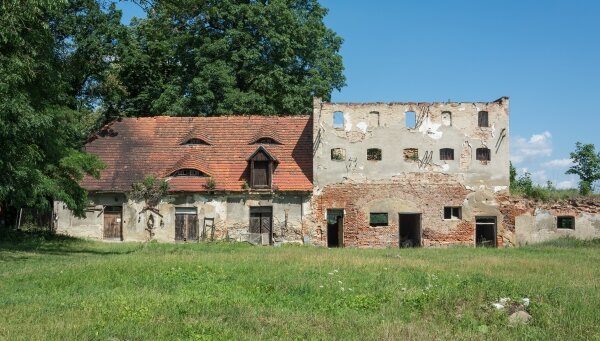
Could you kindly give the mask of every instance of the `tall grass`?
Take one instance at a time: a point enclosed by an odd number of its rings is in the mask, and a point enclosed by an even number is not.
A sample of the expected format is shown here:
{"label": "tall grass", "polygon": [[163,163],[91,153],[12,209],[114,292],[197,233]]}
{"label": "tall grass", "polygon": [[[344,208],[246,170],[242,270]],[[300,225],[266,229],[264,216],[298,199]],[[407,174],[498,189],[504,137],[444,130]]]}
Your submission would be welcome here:
{"label": "tall grass", "polygon": [[[257,247],[235,243],[191,244],[169,244],[103,243],[45,236],[0,242],[0,340],[126,340],[295,339],[390,339],[570,339],[595,340],[600,338],[600,242],[558,241],[544,245],[512,249],[449,248],[445,249],[392,249],[376,250],[303,247]],[[506,312],[495,310],[490,304],[502,297],[531,299],[529,310],[534,319],[527,325],[509,325]]]}

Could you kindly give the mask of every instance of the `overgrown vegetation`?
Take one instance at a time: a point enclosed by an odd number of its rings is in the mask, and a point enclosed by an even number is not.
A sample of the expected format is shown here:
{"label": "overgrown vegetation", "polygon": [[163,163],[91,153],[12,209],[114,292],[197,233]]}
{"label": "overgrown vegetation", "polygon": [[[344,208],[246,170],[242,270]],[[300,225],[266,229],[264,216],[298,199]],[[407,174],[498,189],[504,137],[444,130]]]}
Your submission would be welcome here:
{"label": "overgrown vegetation", "polygon": [[146,176],[142,182],[132,183],[132,189],[130,193],[130,197],[134,200],[141,201],[145,201],[146,205],[151,208],[155,207],[159,204],[161,200],[168,192],[169,187],[168,182],[162,179],[158,179],[153,176]]}
{"label": "overgrown vegetation", "polygon": [[[0,245],[0,339],[92,340],[117,340],[296,339],[393,340],[470,339],[567,339],[595,340],[600,338],[600,317],[598,313],[600,266],[600,242],[565,239],[544,245],[510,249],[462,248],[438,249],[331,249],[308,247],[255,247],[237,243],[185,244],[101,243],[54,236],[25,237],[21,234]],[[528,310],[534,319],[527,325],[508,325],[507,314],[490,306],[503,297],[531,299]]]}

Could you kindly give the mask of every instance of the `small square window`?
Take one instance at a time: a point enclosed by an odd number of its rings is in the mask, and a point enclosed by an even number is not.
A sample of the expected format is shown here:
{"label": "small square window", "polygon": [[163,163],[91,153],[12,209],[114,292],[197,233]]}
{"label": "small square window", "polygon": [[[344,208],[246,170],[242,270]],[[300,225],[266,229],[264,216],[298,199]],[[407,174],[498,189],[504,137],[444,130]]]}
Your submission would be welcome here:
{"label": "small square window", "polygon": [[461,219],[461,207],[444,207],[444,219],[450,220],[455,219]]}
{"label": "small square window", "polygon": [[491,160],[491,156],[490,149],[486,148],[477,148],[476,151],[476,159],[480,161],[489,161]]}
{"label": "small square window", "polygon": [[418,149],[416,148],[407,148],[403,150],[404,161],[415,161],[419,160]]}
{"label": "small square window", "polygon": [[558,217],[557,218],[557,228],[564,229],[570,229],[574,230],[575,228],[575,217],[571,216],[560,216]]}
{"label": "small square window", "polygon": [[345,149],[341,148],[334,148],[332,149],[331,150],[331,160],[338,161],[342,161],[346,160],[346,153]]}
{"label": "small square window", "polygon": [[373,148],[367,150],[367,160],[375,161],[379,161],[382,160],[382,153],[381,149]]}
{"label": "small square window", "polygon": [[370,213],[370,220],[369,222],[370,226],[387,226],[388,224],[388,213]]}
{"label": "small square window", "polygon": [[440,160],[454,160],[454,150],[450,148],[444,148],[440,149]]}

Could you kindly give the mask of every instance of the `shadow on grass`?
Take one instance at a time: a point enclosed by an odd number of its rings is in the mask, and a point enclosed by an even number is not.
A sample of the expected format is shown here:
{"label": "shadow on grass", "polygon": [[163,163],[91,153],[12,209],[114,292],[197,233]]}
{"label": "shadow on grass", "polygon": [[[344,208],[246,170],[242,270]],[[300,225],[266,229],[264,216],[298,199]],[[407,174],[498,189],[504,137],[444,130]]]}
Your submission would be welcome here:
{"label": "shadow on grass", "polygon": [[101,245],[88,241],[76,238],[52,233],[48,231],[0,231],[0,261],[17,261],[26,260],[31,257],[23,255],[2,253],[3,251],[12,252],[26,252],[53,255],[91,254],[96,255],[123,255],[132,253],[141,249],[142,245],[128,248],[118,247],[113,247],[109,244],[105,245]]}

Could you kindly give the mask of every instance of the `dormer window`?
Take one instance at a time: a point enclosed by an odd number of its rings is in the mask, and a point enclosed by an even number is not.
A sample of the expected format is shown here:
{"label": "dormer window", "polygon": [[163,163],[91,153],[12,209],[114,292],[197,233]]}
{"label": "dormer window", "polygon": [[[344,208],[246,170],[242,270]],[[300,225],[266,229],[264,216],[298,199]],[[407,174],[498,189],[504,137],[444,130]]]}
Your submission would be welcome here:
{"label": "dormer window", "polygon": [[261,145],[247,160],[250,164],[250,179],[249,183],[251,188],[258,189],[268,189],[272,187],[272,177],[277,159],[272,155]]}
{"label": "dormer window", "polygon": [[209,145],[209,143],[208,143],[202,139],[198,138],[191,138],[189,139],[182,144],[187,145]]}
{"label": "dormer window", "polygon": [[261,144],[278,144],[278,142],[271,138],[260,138],[254,143]]}
{"label": "dormer window", "polygon": [[171,174],[171,176],[178,177],[197,177],[206,176],[206,175],[198,170],[194,169],[179,169]]}

